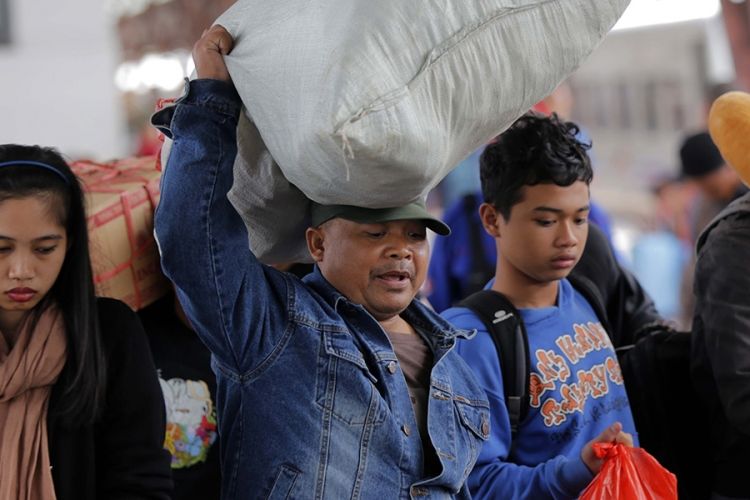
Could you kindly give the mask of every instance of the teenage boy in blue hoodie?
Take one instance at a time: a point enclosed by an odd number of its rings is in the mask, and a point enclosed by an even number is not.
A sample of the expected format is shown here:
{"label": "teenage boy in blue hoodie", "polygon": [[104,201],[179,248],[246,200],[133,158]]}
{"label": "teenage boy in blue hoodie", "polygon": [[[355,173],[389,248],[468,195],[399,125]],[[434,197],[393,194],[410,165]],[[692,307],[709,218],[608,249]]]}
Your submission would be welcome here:
{"label": "teenage boy in blue hoodie", "polygon": [[519,311],[527,331],[530,357],[529,411],[512,438],[497,350],[483,322],[469,309],[458,307],[446,310],[442,315],[458,327],[479,330],[475,338],[459,343],[458,350],[472,368],[489,396],[491,411],[491,433],[467,482],[474,498],[577,498],[601,468],[602,462],[594,456],[592,445],[596,442],[619,442],[631,445],[635,430],[629,404],[613,345],[590,304],[565,278],[580,259],[588,234],[589,193],[592,171],[586,145],[576,140],[577,126],[557,119],[528,113],[484,150],[480,163],[483,198],[480,213],[484,229],[494,237],[498,255],[495,278],[488,286],[506,296]]}

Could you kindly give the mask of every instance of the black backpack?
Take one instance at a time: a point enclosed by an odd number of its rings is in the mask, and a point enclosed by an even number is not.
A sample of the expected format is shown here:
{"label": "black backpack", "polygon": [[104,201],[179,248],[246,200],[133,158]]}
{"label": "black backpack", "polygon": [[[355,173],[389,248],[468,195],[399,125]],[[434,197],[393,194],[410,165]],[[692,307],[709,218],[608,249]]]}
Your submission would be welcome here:
{"label": "black backpack", "polygon": [[494,262],[489,261],[495,259],[486,255],[483,245],[483,237],[484,229],[481,224],[477,222],[476,217],[479,206],[482,202],[476,194],[471,193],[464,196],[462,200],[462,204],[464,221],[468,230],[468,245],[470,252],[470,267],[459,292],[455,297],[465,297],[482,290],[487,281],[493,277],[495,273],[495,267]]}
{"label": "black backpack", "polygon": [[[652,323],[641,328],[634,338],[639,339],[633,344],[619,347],[615,345],[639,439],[640,445],[656,458],[664,467],[677,475],[679,498],[702,500],[710,497],[709,450],[708,441],[709,419],[706,409],[700,405],[690,378],[690,333],[674,330],[660,323]],[[504,383],[504,393],[514,439],[529,410],[530,357],[527,333],[518,311],[503,294],[490,290],[483,290],[464,299],[458,306],[470,309],[482,320],[491,336],[497,350]],[[601,293],[595,284],[587,278],[573,273],[567,279],[587,299],[606,330],[610,331]]]}

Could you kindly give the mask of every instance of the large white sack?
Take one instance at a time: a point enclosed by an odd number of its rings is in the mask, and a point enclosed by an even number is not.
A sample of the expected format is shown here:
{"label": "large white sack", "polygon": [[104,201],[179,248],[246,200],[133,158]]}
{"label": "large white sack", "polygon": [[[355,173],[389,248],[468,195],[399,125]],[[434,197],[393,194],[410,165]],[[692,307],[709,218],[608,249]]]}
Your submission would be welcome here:
{"label": "large white sack", "polygon": [[319,203],[356,205],[376,208],[401,205],[423,196],[468,154],[510,125],[514,120],[551,91],[583,61],[621,15],[630,0],[239,0],[216,21],[232,32],[236,45],[226,62],[252,123],[244,117],[239,142],[246,145],[235,164],[236,181],[229,197],[251,230],[251,248],[262,261],[306,260],[302,230],[308,205],[304,195]]}

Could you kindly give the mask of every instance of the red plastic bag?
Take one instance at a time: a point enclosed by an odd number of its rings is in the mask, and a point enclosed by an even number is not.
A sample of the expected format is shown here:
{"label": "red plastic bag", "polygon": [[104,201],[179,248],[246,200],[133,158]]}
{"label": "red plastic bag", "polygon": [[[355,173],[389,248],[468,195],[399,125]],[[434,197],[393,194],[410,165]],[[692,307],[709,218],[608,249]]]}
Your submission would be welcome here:
{"label": "red plastic bag", "polygon": [[677,500],[677,481],[676,476],[663,467],[657,460],[641,448],[629,447],[621,444],[605,443],[595,443],[593,446],[596,457],[604,459],[603,467],[578,500],[612,500],[616,499],[627,500]]}

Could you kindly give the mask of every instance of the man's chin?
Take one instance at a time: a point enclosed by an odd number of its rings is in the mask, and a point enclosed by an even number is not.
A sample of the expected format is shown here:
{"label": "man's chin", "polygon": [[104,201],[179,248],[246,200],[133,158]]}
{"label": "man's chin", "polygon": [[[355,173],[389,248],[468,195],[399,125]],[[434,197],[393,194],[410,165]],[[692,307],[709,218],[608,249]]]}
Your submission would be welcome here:
{"label": "man's chin", "polygon": [[415,293],[414,295],[398,300],[393,300],[373,301],[365,305],[365,308],[378,320],[390,318],[401,314],[411,303],[416,295]]}

